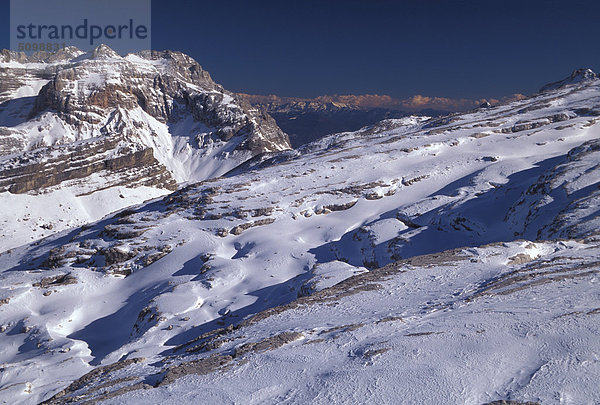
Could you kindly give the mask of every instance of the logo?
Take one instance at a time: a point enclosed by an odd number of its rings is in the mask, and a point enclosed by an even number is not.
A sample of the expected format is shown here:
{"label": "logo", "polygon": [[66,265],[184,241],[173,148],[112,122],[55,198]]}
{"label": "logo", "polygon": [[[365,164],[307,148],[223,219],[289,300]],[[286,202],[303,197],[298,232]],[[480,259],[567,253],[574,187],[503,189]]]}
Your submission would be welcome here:
{"label": "logo", "polygon": [[11,50],[32,53],[39,51],[54,52],[70,46],[76,47],[84,51],[89,51],[104,43],[121,55],[151,48],[151,0],[101,0],[97,1],[69,0],[11,0],[11,17],[10,22]]}

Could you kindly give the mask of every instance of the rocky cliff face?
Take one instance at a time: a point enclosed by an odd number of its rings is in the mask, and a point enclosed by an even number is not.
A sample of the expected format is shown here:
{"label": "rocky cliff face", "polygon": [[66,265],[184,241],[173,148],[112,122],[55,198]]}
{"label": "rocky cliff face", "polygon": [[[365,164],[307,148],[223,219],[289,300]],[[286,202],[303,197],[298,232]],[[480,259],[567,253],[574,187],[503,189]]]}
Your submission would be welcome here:
{"label": "rocky cliff face", "polygon": [[[88,54],[71,47],[54,54],[38,53],[32,56],[4,50],[0,52],[0,192],[38,194],[67,189],[76,197],[118,187],[134,188],[144,186],[166,193],[177,188],[177,184],[199,181],[220,176],[256,155],[266,152],[275,152],[291,148],[288,137],[266,112],[220,86],[194,59],[180,52],[164,51],[146,51],[122,57],[103,44]],[[113,210],[109,203],[101,213],[106,214]],[[114,199],[123,193],[114,191]],[[131,205],[143,200],[133,199]]]}
{"label": "rocky cliff face", "polygon": [[36,84],[40,86],[48,81],[70,60],[84,53],[75,48],[67,48],[53,54],[38,53],[33,56],[28,56],[22,53],[6,50],[0,50],[0,109],[7,100],[11,100],[27,96],[35,96],[34,91]]}
{"label": "rocky cliff face", "polygon": [[[61,146],[100,137],[117,138],[129,144],[129,149],[149,148],[147,155],[155,155],[171,176],[179,181],[197,180],[224,173],[232,164],[236,165],[257,154],[287,149],[290,145],[287,137],[267,114],[225,90],[211,79],[210,75],[193,59],[181,53],[168,51],[160,52],[148,51],[122,57],[106,46],[100,46],[89,55],[72,48],[53,55],[39,54],[29,57],[23,54],[7,51],[0,53],[0,135],[0,152],[4,155],[34,151],[39,155],[46,153],[61,154]],[[182,160],[206,157],[204,148],[210,145],[212,152],[210,160],[232,160],[229,165],[225,161],[221,170],[212,162],[207,162],[211,167],[210,172],[202,171],[202,162],[197,162],[193,169],[175,173]],[[187,137],[188,142],[179,142],[178,149],[186,148],[189,152],[182,155],[173,145],[173,137]],[[7,171],[4,160],[0,165],[1,174]],[[30,187],[13,187],[12,190],[24,190]],[[152,141],[160,131],[162,139]],[[114,141],[104,144],[114,146]],[[9,163],[14,166],[14,156]],[[11,167],[12,173],[19,169]],[[67,175],[58,177],[70,179]]]}
{"label": "rocky cliff face", "polygon": [[106,113],[121,108],[129,111],[139,108],[161,123],[175,123],[188,116],[212,129],[211,134],[216,139],[228,141],[236,135],[245,138],[237,146],[237,150],[248,150],[253,154],[290,148],[287,137],[274,123],[272,119],[243,100],[226,91],[212,80],[209,74],[195,60],[179,52],[165,51],[161,52],[149,51],[122,58],[106,46],[99,46],[89,58],[60,70],[47,85],[43,87],[35,101],[31,116],[35,116],[48,110],[57,112],[60,117],[68,123],[81,127],[86,124],[99,125]]}
{"label": "rocky cliff face", "polygon": [[[83,185],[90,182],[89,176],[101,173],[103,181],[97,184],[97,188],[107,188],[119,185],[129,187],[133,187],[143,185],[173,190],[177,188],[177,184],[163,166],[154,158],[152,149],[134,146],[116,137],[114,138],[105,138],[75,147],[61,148],[51,148],[41,151],[33,151],[21,154],[5,160],[3,169],[0,173],[0,192],[9,192],[15,194],[30,192],[39,192],[67,182],[69,187],[75,184]],[[54,152],[59,152],[56,157],[46,157],[47,151]]]}

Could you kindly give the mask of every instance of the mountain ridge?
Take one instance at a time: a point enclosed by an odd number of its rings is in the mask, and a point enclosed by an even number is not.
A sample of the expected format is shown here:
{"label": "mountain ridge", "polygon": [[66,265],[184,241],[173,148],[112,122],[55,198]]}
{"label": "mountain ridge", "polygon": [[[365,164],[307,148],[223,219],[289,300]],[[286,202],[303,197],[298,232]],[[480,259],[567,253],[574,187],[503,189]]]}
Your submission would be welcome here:
{"label": "mountain ridge", "polygon": [[292,108],[317,110],[326,107],[358,109],[366,110],[380,108],[390,110],[396,110],[408,113],[412,113],[427,109],[451,112],[468,110],[476,107],[487,101],[494,105],[517,100],[525,98],[524,94],[516,94],[500,98],[485,98],[477,99],[436,97],[420,95],[416,95],[406,98],[396,98],[388,95],[370,94],[324,95],[311,98],[276,96],[278,95],[255,95],[239,93],[255,104],[270,106],[270,110],[276,110],[276,108]]}

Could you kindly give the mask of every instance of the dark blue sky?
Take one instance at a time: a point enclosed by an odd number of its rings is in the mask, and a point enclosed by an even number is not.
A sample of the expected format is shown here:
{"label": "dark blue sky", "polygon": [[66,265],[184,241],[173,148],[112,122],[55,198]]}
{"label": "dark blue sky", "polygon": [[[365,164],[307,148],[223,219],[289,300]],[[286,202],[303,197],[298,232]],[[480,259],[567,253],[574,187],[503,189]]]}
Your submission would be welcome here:
{"label": "dark blue sky", "polygon": [[[588,0],[556,1],[552,0],[452,1],[417,0],[407,1],[372,0],[368,1],[338,0],[296,1],[231,1],[157,0],[152,2],[152,48],[181,50],[193,56],[210,72],[214,79],[230,90],[250,93],[308,97],[326,94],[353,94],[376,93],[402,97],[417,95],[476,98],[483,97],[498,97],[515,93],[532,93],[547,82],[561,79],[578,67],[600,68],[598,45],[600,38],[600,2]],[[0,48],[8,47],[8,0],[1,0],[0,21]]]}

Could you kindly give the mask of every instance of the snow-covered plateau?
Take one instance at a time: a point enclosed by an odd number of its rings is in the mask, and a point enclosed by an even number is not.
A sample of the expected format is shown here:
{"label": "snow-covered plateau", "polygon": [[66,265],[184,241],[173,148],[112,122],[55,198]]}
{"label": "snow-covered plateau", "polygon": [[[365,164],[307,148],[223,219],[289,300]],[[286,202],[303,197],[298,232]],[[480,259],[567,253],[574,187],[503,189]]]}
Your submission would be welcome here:
{"label": "snow-covered plateau", "polygon": [[[226,172],[189,174],[203,168],[156,152],[163,140],[172,142],[173,132],[156,132],[154,155],[181,186],[139,205],[114,207],[116,214],[83,217],[84,226],[69,226],[28,244],[14,244],[0,253],[0,399],[4,403],[193,404],[493,404],[599,404],[600,396],[600,80],[592,71],[580,70],[524,100],[440,118],[412,117],[384,121],[358,131],[331,135],[295,150],[264,150]],[[28,213],[30,200],[48,201],[39,217],[70,219],[59,204],[62,187],[46,192],[0,193],[5,224]],[[137,107],[122,110],[121,122],[137,122],[142,132],[157,125],[146,111]],[[5,238],[32,238],[30,227],[1,227]],[[158,189],[151,185],[132,184],[115,186],[126,196]],[[180,132],[199,125],[193,116],[176,120]],[[94,191],[85,206],[102,205],[101,189]],[[122,63],[152,64],[127,55]],[[45,113],[65,117],[50,107]],[[85,83],[105,83],[97,78]]]}

